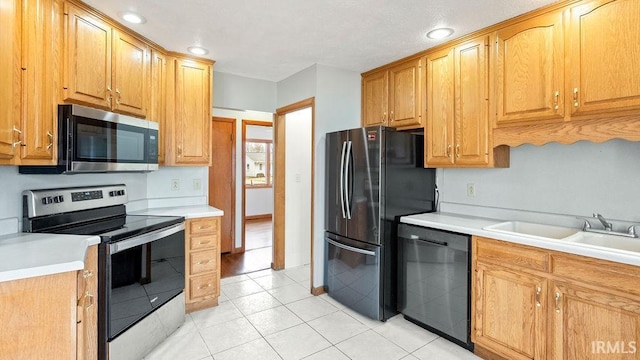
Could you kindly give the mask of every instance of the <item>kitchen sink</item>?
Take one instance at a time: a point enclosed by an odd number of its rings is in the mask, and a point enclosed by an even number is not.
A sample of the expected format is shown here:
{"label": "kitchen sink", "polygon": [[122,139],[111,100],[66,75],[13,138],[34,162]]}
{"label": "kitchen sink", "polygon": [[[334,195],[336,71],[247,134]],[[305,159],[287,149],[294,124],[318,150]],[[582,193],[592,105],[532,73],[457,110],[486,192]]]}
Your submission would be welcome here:
{"label": "kitchen sink", "polygon": [[533,223],[518,221],[509,221],[500,223],[482,228],[485,230],[533,238],[547,240],[562,240],[578,233],[579,229],[542,224]]}
{"label": "kitchen sink", "polygon": [[587,232],[581,232],[565,240],[579,244],[583,244],[592,246],[609,248],[640,253],[640,239],[634,238]]}

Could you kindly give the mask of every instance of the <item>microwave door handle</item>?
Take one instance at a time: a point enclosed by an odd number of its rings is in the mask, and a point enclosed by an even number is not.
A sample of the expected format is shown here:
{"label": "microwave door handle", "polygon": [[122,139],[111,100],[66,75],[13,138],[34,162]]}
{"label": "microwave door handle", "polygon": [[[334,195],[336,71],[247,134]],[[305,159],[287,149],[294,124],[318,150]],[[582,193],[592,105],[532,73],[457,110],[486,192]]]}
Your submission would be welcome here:
{"label": "microwave door handle", "polygon": [[340,200],[341,204],[342,216],[344,218],[346,218],[345,204],[345,191],[344,187],[345,167],[344,168],[345,162],[346,141],[343,141],[342,146],[341,158],[340,171],[340,177],[339,181],[340,191]]}
{"label": "microwave door handle", "polygon": [[184,222],[171,227],[157,230],[138,236],[125,240],[109,244],[110,254],[114,254],[131,248],[155,241],[174,234],[184,230],[185,228]]}
{"label": "microwave door handle", "polygon": [[352,170],[352,165],[350,162],[352,155],[352,142],[348,140],[347,145],[346,159],[345,172],[345,193],[346,211],[347,219],[351,219],[351,197],[352,195],[350,189],[350,184],[352,187],[353,176],[349,177]]}

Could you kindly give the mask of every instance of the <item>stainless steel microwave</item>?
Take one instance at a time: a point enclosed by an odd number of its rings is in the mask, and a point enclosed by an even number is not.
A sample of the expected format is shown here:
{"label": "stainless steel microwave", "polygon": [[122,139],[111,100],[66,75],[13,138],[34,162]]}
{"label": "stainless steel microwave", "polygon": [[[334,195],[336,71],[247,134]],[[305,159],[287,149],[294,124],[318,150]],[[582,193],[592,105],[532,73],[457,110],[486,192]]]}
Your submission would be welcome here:
{"label": "stainless steel microwave", "polygon": [[62,174],[117,172],[146,172],[158,170],[158,123],[128,116],[77,105],[58,105],[58,161],[56,166],[20,166],[19,172],[25,174]]}

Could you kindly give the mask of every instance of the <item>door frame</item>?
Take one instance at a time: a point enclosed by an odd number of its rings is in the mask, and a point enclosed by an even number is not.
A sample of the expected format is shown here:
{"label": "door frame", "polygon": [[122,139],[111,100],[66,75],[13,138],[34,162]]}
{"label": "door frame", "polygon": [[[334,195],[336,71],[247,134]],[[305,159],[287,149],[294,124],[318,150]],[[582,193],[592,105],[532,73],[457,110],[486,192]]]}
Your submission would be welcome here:
{"label": "door frame", "polygon": [[274,149],[275,153],[274,170],[274,182],[273,249],[273,258],[272,269],[277,270],[285,269],[285,239],[284,235],[285,229],[285,163],[286,143],[285,120],[286,114],[310,107],[311,111],[311,190],[310,194],[311,198],[311,218],[309,236],[311,242],[310,267],[310,285],[312,292],[313,290],[314,238],[313,240],[314,226],[315,175],[315,148],[314,144],[315,138],[315,96],[277,109],[274,118]]}
{"label": "door frame", "polygon": [[[242,228],[241,239],[242,237],[241,246],[238,252],[245,252],[246,218],[246,190],[247,190],[245,181],[246,177],[246,142],[247,138],[246,135],[247,129],[245,128],[249,125],[255,126],[274,127],[273,121],[260,121],[256,120],[242,119],[242,141],[241,145],[242,149],[242,201]],[[272,138],[273,146],[275,146],[275,140]],[[275,193],[275,187],[273,183],[271,188],[274,188]],[[273,214],[272,216],[272,222],[273,220]],[[272,171],[273,173],[273,166]],[[274,179],[275,182],[275,176]]]}
{"label": "door frame", "polygon": [[[240,248],[236,248],[235,240],[236,220],[236,183],[237,179],[236,174],[236,146],[237,142],[236,129],[236,118],[231,118],[212,116],[212,123],[216,121],[230,123],[232,124],[232,133],[231,158],[232,156],[231,165],[232,169],[231,174],[231,213],[227,215],[231,217],[231,235],[232,241],[231,254],[237,253]],[[210,194],[211,190],[211,178],[208,185],[208,195],[207,202],[211,200]],[[212,164],[215,164],[215,161],[217,154],[213,153],[212,158]],[[208,167],[210,169],[213,165]]]}

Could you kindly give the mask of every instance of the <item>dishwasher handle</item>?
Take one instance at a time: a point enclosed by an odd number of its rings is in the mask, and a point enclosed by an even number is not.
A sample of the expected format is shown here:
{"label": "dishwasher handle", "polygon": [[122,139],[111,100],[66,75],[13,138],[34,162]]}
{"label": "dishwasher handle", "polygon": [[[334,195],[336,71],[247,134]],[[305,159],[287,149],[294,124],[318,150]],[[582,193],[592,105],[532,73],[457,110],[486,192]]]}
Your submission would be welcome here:
{"label": "dishwasher handle", "polygon": [[415,240],[425,242],[436,245],[445,247],[448,246],[448,242],[439,241],[427,239],[421,239],[419,236],[411,234],[410,237],[411,240]]}

